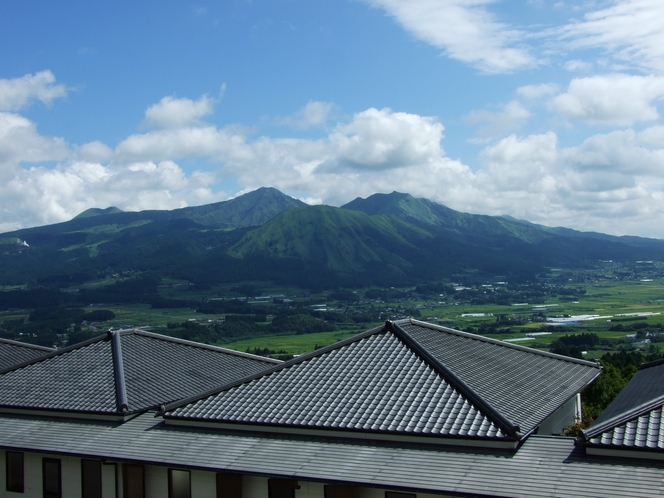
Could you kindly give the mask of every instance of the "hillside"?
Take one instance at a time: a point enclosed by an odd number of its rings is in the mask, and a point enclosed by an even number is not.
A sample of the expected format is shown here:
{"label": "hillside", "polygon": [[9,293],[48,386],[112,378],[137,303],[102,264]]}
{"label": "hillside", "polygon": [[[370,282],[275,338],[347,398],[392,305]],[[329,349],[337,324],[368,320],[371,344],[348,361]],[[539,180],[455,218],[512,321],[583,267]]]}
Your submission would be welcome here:
{"label": "hillside", "polygon": [[634,237],[620,237],[547,227],[509,218],[461,213],[431,201],[400,193],[376,194],[366,199],[356,199],[342,207],[308,206],[274,189],[263,188],[229,201],[202,206],[166,211],[121,212],[114,208],[90,210],[68,222],[7,233],[0,236],[0,285],[43,285],[65,287],[115,273],[148,274],[158,278],[171,277],[187,280],[202,288],[241,280],[270,281],[310,288],[333,288],[339,286],[392,285],[395,280],[405,284],[468,275],[483,278],[499,275],[509,280],[529,280],[547,266],[585,267],[603,259],[623,260],[664,259],[664,241]]}

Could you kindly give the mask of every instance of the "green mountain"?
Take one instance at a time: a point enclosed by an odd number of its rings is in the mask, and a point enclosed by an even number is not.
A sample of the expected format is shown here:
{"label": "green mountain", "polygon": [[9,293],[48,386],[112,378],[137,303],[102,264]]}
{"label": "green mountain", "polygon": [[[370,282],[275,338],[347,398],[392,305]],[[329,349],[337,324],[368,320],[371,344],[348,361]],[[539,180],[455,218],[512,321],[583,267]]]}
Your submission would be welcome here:
{"label": "green mountain", "polygon": [[431,201],[399,193],[373,195],[366,199],[356,199],[342,207],[308,206],[271,188],[263,188],[226,202],[167,211],[118,212],[113,208],[86,211],[69,222],[17,231],[0,235],[0,285],[40,285],[63,287],[115,273],[149,274],[156,278],[171,277],[189,280],[199,288],[243,280],[268,281],[313,288],[330,288],[339,286],[392,285],[396,278],[401,283],[413,283],[459,275],[502,276],[513,281],[531,278],[546,266],[586,267],[602,259],[625,260],[654,259],[664,260],[664,241],[634,237],[620,237],[541,226],[510,218],[461,213]]}
{"label": "green mountain", "polygon": [[362,212],[371,215],[392,215],[412,223],[436,227],[453,231],[459,234],[477,234],[484,236],[491,234],[496,235],[512,236],[528,242],[539,242],[548,236],[543,230],[503,218],[484,215],[475,215],[456,211],[445,206],[423,198],[416,198],[408,194],[396,192],[389,194],[375,194],[365,199],[358,198],[341,207],[348,209]]}
{"label": "green mountain", "polygon": [[111,207],[105,209],[97,208],[91,208],[81,213],[74,218],[76,219],[85,218],[103,215],[110,214],[121,213],[123,211],[116,207],[111,206]]}

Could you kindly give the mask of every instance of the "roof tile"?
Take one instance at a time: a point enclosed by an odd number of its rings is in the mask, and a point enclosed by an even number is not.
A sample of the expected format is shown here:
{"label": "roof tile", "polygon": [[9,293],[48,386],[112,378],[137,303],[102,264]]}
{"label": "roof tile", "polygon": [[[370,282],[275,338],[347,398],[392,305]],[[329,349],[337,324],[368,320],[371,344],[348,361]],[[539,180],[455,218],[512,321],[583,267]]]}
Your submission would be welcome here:
{"label": "roof tile", "polygon": [[[119,331],[122,354],[121,363],[130,414],[209,390],[217,386],[254,374],[280,362],[255,356],[139,331]],[[116,373],[113,358],[117,356],[109,336],[101,336],[95,339],[55,352],[0,375],[0,407],[114,414],[121,413],[116,390]]]}

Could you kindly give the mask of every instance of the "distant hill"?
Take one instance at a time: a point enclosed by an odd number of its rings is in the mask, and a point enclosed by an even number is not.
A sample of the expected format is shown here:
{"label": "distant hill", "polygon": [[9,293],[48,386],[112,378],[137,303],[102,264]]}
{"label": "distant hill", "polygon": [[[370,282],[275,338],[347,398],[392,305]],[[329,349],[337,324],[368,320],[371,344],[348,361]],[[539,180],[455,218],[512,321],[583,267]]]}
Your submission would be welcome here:
{"label": "distant hill", "polygon": [[309,206],[272,188],[263,188],[228,201],[202,206],[165,211],[120,212],[115,208],[88,210],[68,222],[17,231],[0,235],[0,251],[0,285],[38,284],[64,287],[112,273],[148,273],[154,277],[172,277],[188,280],[200,287],[241,280],[268,281],[313,288],[331,288],[339,286],[390,285],[411,283],[462,275],[487,276],[500,275],[511,280],[531,279],[546,266],[578,267],[591,265],[602,259],[624,260],[664,259],[664,241],[634,237],[619,237],[543,226],[503,216],[490,216],[461,213],[440,204],[403,193],[376,194],[365,199],[358,198],[342,207]]}
{"label": "distant hill", "polygon": [[74,219],[86,218],[96,216],[111,214],[119,213],[124,212],[117,207],[113,207],[113,206],[105,209],[95,208],[90,208],[76,216]]}

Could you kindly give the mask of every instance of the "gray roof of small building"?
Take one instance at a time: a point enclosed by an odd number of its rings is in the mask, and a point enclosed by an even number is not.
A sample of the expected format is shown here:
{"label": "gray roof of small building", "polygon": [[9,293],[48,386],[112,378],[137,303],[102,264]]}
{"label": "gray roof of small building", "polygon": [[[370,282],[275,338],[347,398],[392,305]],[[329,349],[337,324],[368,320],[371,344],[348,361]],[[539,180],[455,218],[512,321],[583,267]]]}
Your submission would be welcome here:
{"label": "gray roof of small building", "polygon": [[630,381],[607,408],[587,430],[583,431],[584,443],[588,446],[622,449],[652,450],[659,451],[664,450],[664,424],[662,420],[664,401],[664,359],[642,365]]}
{"label": "gray roof of small building", "polygon": [[187,397],[256,373],[281,362],[256,356],[137,330],[126,330],[107,334],[73,346],[59,350],[0,374],[0,408],[91,413],[111,415],[125,415],[140,412],[163,403]]}
{"label": "gray roof of small building", "polygon": [[0,372],[26,362],[53,352],[54,349],[35,345],[12,340],[0,338]]}
{"label": "gray roof of small building", "polygon": [[163,421],[148,412],[121,424],[34,417],[0,415],[0,448],[168,466],[332,483],[346,483],[362,486],[451,495],[535,498],[540,497],[591,498],[598,497],[651,497],[664,495],[664,462],[616,459],[584,455],[583,448],[575,447],[573,438],[530,436],[516,452],[444,446],[392,444],[352,440],[238,432],[165,425]]}
{"label": "gray roof of small building", "polygon": [[601,369],[596,364],[544,353],[413,320],[385,323],[385,325],[201,396],[167,406],[164,415],[166,419],[313,429],[324,429],[463,438],[516,439],[532,431],[549,415],[599,374]]}

